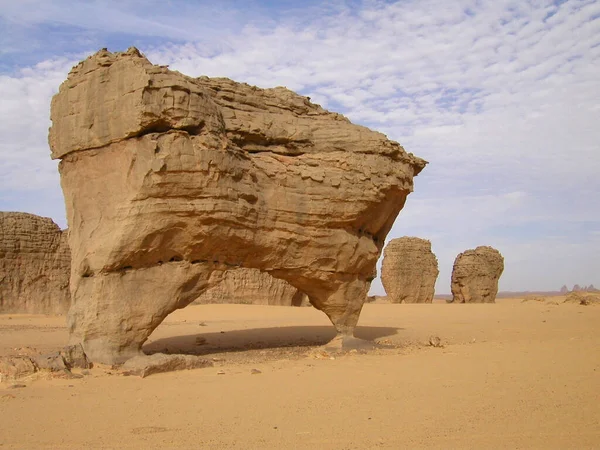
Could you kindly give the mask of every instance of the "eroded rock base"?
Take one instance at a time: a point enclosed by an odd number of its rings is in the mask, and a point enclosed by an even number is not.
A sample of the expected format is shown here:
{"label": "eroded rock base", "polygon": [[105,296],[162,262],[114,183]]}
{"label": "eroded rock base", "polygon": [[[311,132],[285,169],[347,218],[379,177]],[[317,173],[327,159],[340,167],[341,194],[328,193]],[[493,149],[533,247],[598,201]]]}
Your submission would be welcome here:
{"label": "eroded rock base", "polygon": [[351,335],[338,334],[337,336],[324,346],[324,350],[331,352],[345,352],[353,350],[364,351],[372,350],[380,347],[374,342],[357,338]]}

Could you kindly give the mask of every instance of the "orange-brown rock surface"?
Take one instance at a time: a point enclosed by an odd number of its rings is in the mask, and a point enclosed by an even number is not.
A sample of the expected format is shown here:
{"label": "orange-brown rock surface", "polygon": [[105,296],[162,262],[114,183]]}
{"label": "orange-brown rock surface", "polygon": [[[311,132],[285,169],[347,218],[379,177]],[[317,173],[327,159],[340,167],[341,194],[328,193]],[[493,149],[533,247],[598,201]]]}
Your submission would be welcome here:
{"label": "orange-brown rock surface", "polygon": [[431,249],[431,241],[414,237],[401,237],[390,241],[384,249],[384,258],[382,263],[381,280],[391,303],[431,303],[434,297],[435,285],[439,272],[437,259]]}
{"label": "orange-brown rock surface", "polygon": [[494,303],[498,290],[498,283],[504,269],[504,259],[498,250],[488,246],[480,246],[475,249],[471,249],[459,254],[455,260],[452,274],[451,285],[451,289],[453,296],[452,302],[457,303]]}
{"label": "orange-brown rock surface", "polygon": [[192,78],[152,64],[134,48],[122,53],[99,52],[74,67],[52,101],[50,141],[53,158],[61,159],[59,167],[70,229],[72,306],[68,317],[72,342],[81,342],[93,362],[119,363],[139,353],[142,343],[170,312],[186,306],[222,279],[224,270],[239,267],[260,269],[306,293],[314,306],[326,313],[342,337],[352,336],[386,236],[413,187],[413,179],[427,164],[381,134],[351,123],[345,117],[325,110],[285,88],[261,89],[226,79]]}
{"label": "orange-brown rock surface", "polygon": [[309,306],[308,299],[304,294],[284,280],[275,278],[268,274],[257,269],[238,268],[226,271],[220,283],[204,292],[195,300],[193,304],[246,304],[288,306]]}
{"label": "orange-brown rock surface", "polygon": [[68,310],[70,303],[69,285],[70,263],[70,254],[66,234],[51,219],[20,212],[0,212],[0,312],[46,314],[63,314]]}

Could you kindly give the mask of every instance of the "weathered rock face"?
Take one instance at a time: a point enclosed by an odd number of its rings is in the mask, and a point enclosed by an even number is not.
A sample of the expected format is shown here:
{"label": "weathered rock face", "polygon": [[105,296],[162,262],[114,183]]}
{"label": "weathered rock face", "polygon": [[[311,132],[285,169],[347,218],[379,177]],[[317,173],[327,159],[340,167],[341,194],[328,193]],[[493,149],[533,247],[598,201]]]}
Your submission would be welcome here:
{"label": "weathered rock face", "polygon": [[51,219],[21,212],[0,212],[0,312],[43,314],[63,314],[68,310],[70,303],[69,283],[70,267],[70,254],[66,234]]}
{"label": "weathered rock face", "polygon": [[149,334],[173,310],[184,307],[222,280],[224,270],[239,267],[260,269],[286,281],[309,296],[312,305],[326,313],[341,334],[352,335],[385,238],[413,186],[413,178],[427,164],[381,134],[352,124],[340,114],[330,113],[285,88],[261,89],[226,79],[193,78],[153,65],[134,48],[122,53],[99,52],[74,67],[52,102],[50,140],[53,158],[60,158],[61,182],[66,202],[72,260],[71,287],[73,304],[68,317],[72,342],[82,342],[87,355],[94,361],[116,363],[138,354]]}
{"label": "weathered rock face", "polygon": [[382,263],[381,280],[391,303],[431,303],[434,295],[436,281],[439,274],[437,258],[431,250],[431,241],[414,237],[402,237],[390,241],[384,250],[384,258]]}
{"label": "weathered rock face", "polygon": [[504,269],[504,260],[499,251],[491,247],[485,246],[480,246],[475,249],[468,250],[458,255],[455,261],[452,274],[451,289],[453,296],[452,302],[457,303],[494,303],[498,290],[498,281]]}
{"label": "weathered rock face", "polygon": [[309,304],[307,296],[282,279],[275,278],[266,273],[256,269],[239,268],[226,271],[223,275],[222,280],[219,284],[207,290],[197,299],[192,303],[197,304],[246,304],[288,306],[308,306]]}

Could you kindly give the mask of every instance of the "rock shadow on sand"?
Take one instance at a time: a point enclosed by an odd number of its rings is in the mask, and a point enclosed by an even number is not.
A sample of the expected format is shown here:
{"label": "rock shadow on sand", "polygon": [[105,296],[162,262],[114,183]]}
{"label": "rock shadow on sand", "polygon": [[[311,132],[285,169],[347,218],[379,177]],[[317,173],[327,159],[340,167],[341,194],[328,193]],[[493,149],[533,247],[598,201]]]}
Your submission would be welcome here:
{"label": "rock shadow on sand", "polygon": [[[159,339],[146,343],[143,347],[144,352],[149,355],[156,353],[174,353],[196,355],[206,355],[219,353],[240,352],[251,350],[260,350],[277,349],[289,347],[310,347],[323,346],[336,337],[336,331],[330,326],[288,326],[286,327],[277,327],[211,332],[202,332]],[[355,337],[363,340],[372,342],[377,339],[397,334],[403,328],[387,327],[358,326],[355,331]]]}

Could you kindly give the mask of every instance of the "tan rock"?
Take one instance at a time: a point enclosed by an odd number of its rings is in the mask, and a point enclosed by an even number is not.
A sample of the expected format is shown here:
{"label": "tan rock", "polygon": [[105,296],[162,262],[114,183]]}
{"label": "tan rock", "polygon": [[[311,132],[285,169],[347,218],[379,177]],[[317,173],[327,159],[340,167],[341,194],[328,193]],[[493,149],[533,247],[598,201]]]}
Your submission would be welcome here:
{"label": "tan rock", "polygon": [[21,212],[0,212],[0,313],[62,314],[68,310],[70,303],[69,285],[70,265],[70,255],[66,234],[51,219]]}
{"label": "tan rock", "polygon": [[38,369],[42,370],[46,370],[52,372],[63,372],[69,370],[62,355],[58,352],[54,352],[56,353],[42,355],[32,358]]}
{"label": "tan rock", "polygon": [[431,250],[431,241],[414,237],[401,237],[390,241],[384,250],[384,258],[382,263],[381,280],[391,303],[431,303],[434,296],[436,280],[439,274],[437,258]]}
{"label": "tan rock", "polygon": [[451,288],[453,296],[452,302],[457,303],[494,303],[498,290],[498,281],[504,269],[504,259],[498,250],[488,246],[482,246],[468,250],[458,255],[454,263],[452,275]]}
{"label": "tan rock", "polygon": [[64,346],[59,352],[69,370],[73,368],[90,369],[92,365],[87,358],[81,345],[80,344]]}
{"label": "tan rock", "polygon": [[24,356],[0,356],[0,382],[7,382],[27,377],[35,373],[38,369],[34,362],[30,357]]}
{"label": "tan rock", "polygon": [[135,375],[143,378],[153,374],[175,371],[211,367],[214,365],[211,361],[201,357],[193,355],[170,355],[158,353],[149,356],[141,355],[128,359],[121,368],[126,375]]}
{"label": "tan rock", "polygon": [[265,272],[255,269],[238,268],[224,272],[221,283],[205,291],[192,303],[197,304],[246,304],[288,306],[310,306],[307,296],[284,280],[275,278]]}
{"label": "tan rock", "polygon": [[72,260],[71,287],[73,304],[68,317],[72,343],[81,342],[90,360],[116,364],[138,354],[149,334],[173,310],[184,307],[223,279],[223,271],[239,267],[259,269],[284,280],[308,296],[313,305],[327,314],[339,333],[352,336],[385,238],[413,186],[413,179],[427,164],[381,134],[350,123],[344,116],[329,112],[285,88],[261,89],[226,79],[192,78],[153,65],[134,48],[122,53],[99,52],[74,67],[52,102],[50,140],[53,158],[60,158],[61,182],[66,202]]}

